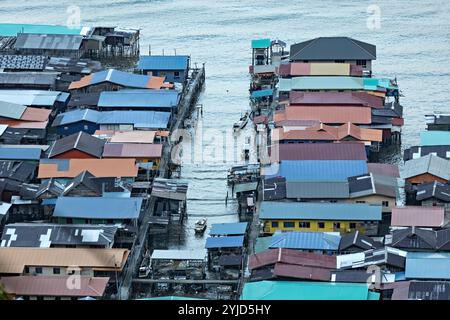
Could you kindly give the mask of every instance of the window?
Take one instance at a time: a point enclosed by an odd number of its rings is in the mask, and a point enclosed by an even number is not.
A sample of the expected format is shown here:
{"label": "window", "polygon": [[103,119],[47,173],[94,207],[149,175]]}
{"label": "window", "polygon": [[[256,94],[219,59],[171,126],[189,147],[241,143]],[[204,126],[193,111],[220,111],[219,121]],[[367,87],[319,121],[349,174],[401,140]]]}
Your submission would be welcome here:
{"label": "window", "polygon": [[345,63],[345,60],[335,60],[335,63]]}
{"label": "window", "polygon": [[69,129],[66,125],[66,127],[64,127],[64,130],[68,130]]}
{"label": "window", "polygon": [[271,223],[272,228],[278,228],[279,224],[278,222],[274,221]]}
{"label": "window", "polygon": [[35,273],[42,274],[42,267],[36,267],[35,269]]}
{"label": "window", "polygon": [[29,273],[29,267],[27,266],[26,265],[24,271],[25,269],[25,273]]}
{"label": "window", "polygon": [[179,71],[175,71],[174,74],[174,78],[180,78],[180,72]]}
{"label": "window", "polygon": [[341,227],[340,223],[338,222],[334,222],[333,224],[333,228],[336,229],[340,229]]}
{"label": "window", "polygon": [[349,228],[351,229],[355,229],[356,227],[356,223],[349,223]]}
{"label": "window", "polygon": [[310,222],[299,222],[299,228],[310,228]]}
{"label": "window", "polygon": [[382,206],[387,207],[389,207],[389,201],[382,201]]}
{"label": "window", "polygon": [[84,130],[88,130],[89,128],[89,126],[88,125],[84,125]]}
{"label": "window", "polygon": [[319,229],[324,229],[325,227],[325,223],[323,222],[318,222],[317,224]]}
{"label": "window", "polygon": [[53,274],[60,274],[60,268],[53,268]]}
{"label": "window", "polygon": [[71,218],[67,218],[66,221],[67,224],[72,224],[73,223],[73,219]]}
{"label": "window", "polygon": [[363,201],[359,200],[361,201],[356,201],[356,203],[366,203],[366,201]]}
{"label": "window", "polygon": [[294,228],[295,226],[294,222],[290,221],[285,222],[283,224],[284,228]]}
{"label": "window", "polygon": [[361,66],[363,66],[365,68],[367,65],[367,61],[365,60],[357,60],[356,63],[356,65]]}

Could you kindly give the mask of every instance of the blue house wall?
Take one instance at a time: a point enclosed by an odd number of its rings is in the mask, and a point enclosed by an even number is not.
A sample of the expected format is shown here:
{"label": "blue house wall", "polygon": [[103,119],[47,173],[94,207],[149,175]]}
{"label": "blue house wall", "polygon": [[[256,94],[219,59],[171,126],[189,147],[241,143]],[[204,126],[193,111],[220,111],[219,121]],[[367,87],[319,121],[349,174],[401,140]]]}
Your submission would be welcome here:
{"label": "blue house wall", "polygon": [[74,123],[59,126],[57,127],[57,131],[58,135],[65,136],[73,134],[82,131],[89,134],[93,134],[95,131],[99,129],[99,125],[95,123],[85,121],[82,121]]}

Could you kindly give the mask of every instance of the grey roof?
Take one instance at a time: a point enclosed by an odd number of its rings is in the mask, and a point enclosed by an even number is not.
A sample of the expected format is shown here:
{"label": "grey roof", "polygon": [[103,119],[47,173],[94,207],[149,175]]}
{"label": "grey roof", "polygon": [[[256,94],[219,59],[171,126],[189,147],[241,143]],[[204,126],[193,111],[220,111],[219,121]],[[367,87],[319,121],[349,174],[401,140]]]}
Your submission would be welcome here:
{"label": "grey roof", "polygon": [[440,158],[450,159],[450,145],[441,145],[437,146],[414,146],[410,148],[404,150],[404,158],[403,156],[404,161],[407,161],[412,159],[416,159],[427,155],[431,153],[435,154],[437,156],[442,157]]}
{"label": "grey roof", "polygon": [[51,198],[55,197],[55,198],[59,196],[63,193],[65,186],[66,185],[62,183],[57,179],[44,179],[38,189],[35,195],[36,198],[41,198],[45,193],[49,193]]}
{"label": "grey roof", "polygon": [[15,45],[15,49],[30,49],[53,50],[67,50],[76,51],[80,49],[83,40],[83,36],[77,35],[69,35],[47,34],[31,34],[19,33]]}
{"label": "grey roof", "polygon": [[86,133],[80,131],[79,133],[73,134],[63,138],[55,141],[49,153],[49,158],[51,158],[64,153],[71,150],[75,149],[98,158],[102,156],[104,146],[106,141],[92,136]]}
{"label": "grey roof", "polygon": [[362,197],[370,195],[381,195],[389,197],[396,198],[397,195],[398,183],[396,178],[389,176],[385,176],[369,173],[369,174],[352,177],[348,177],[350,194],[350,198],[355,198]]}
{"label": "grey roof", "polygon": [[92,174],[87,171],[84,171],[74,178],[72,181],[68,182],[64,189],[62,193],[64,196],[68,194],[79,186],[82,185],[92,191],[99,196],[103,195],[102,194],[101,182],[96,179]]}
{"label": "grey roof", "polygon": [[307,182],[288,181],[286,184],[286,198],[301,199],[336,199],[349,198],[349,184],[346,182]]}
{"label": "grey roof", "polygon": [[382,246],[381,243],[375,241],[369,237],[364,235],[361,232],[357,231],[342,236],[339,246],[339,251],[346,251],[350,249],[358,251],[363,251],[367,250],[380,248]]}
{"label": "grey roof", "polygon": [[0,68],[8,70],[43,70],[45,66],[47,59],[45,56],[31,55],[0,55]]}
{"label": "grey roof", "polygon": [[450,229],[441,229],[443,230],[438,230],[436,233],[437,237],[437,241],[436,246],[437,246],[437,250],[444,251],[450,251]]}
{"label": "grey roof", "polygon": [[183,181],[173,179],[155,178],[153,184],[151,196],[155,197],[162,198],[177,200],[181,201],[186,200],[186,196],[188,187],[187,183]]}
{"label": "grey roof", "polygon": [[420,201],[428,199],[433,198],[440,200],[444,202],[450,202],[450,184],[444,184],[435,180],[434,182],[421,184],[417,186],[416,200]]}
{"label": "grey roof", "polygon": [[314,39],[292,45],[290,49],[290,61],[307,60],[376,60],[376,46],[347,37],[320,37]]}
{"label": "grey roof", "polygon": [[42,73],[20,72],[13,72],[9,73],[0,73],[0,86],[3,85],[13,86],[14,85],[19,86],[23,86],[27,85],[28,87],[33,86],[45,86],[50,87],[54,86],[57,77],[57,73]]}
{"label": "grey roof", "polygon": [[450,300],[450,282],[446,281],[410,281],[408,295],[406,299],[411,300]]}
{"label": "grey roof", "polygon": [[369,250],[359,253],[355,253],[340,255],[336,256],[337,265],[337,269],[353,269],[366,267],[372,265],[390,265],[399,268],[404,268],[407,252],[399,249],[389,247],[385,247],[380,249]]}
{"label": "grey roof", "polygon": [[420,158],[407,161],[404,166],[401,175],[402,179],[407,179],[413,177],[423,174],[428,173],[430,174],[446,180],[450,180],[450,161],[436,156],[431,154]]}
{"label": "grey roof", "polygon": [[26,106],[14,103],[7,102],[3,101],[0,101],[0,117],[8,118],[13,119],[19,120],[20,119],[27,108]]}
{"label": "grey roof", "polygon": [[71,245],[83,245],[87,246],[96,245],[111,247],[114,242],[114,238],[117,230],[117,226],[99,225],[64,225],[48,224],[26,223],[18,223],[5,226],[1,241],[0,247],[35,247],[48,248],[52,246]]}
{"label": "grey roof", "polygon": [[286,179],[283,177],[276,177],[274,178],[265,179],[264,182],[264,201],[278,200],[285,199],[287,194],[285,193],[287,192],[286,187]]}
{"label": "grey roof", "polygon": [[258,186],[258,182],[256,181],[257,182],[242,183],[238,183],[234,185],[234,192],[237,193],[245,192],[254,191],[256,190]]}
{"label": "grey roof", "polygon": [[435,250],[437,245],[437,235],[436,231],[420,228],[413,227],[409,227],[409,228],[393,230],[392,235],[392,242],[391,246],[398,248],[406,249],[425,250]]}
{"label": "grey roof", "polygon": [[35,176],[35,172],[38,164],[33,162],[9,161],[0,161],[0,178],[7,178],[15,180],[21,182],[29,182]]}
{"label": "grey roof", "polygon": [[88,93],[80,92],[73,92],[72,94],[71,92],[70,100],[68,104],[68,107],[75,108],[73,107],[88,106],[97,106],[100,96],[101,92],[92,92]]}

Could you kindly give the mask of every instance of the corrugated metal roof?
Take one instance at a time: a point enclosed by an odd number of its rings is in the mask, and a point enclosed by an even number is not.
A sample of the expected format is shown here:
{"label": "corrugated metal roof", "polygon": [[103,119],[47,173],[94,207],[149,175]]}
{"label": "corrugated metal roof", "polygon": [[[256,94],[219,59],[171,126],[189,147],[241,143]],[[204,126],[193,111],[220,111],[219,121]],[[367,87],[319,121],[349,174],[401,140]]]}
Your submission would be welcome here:
{"label": "corrugated metal roof", "polygon": [[348,176],[349,177],[368,173],[367,164],[364,160],[285,160],[279,164],[273,164],[274,170],[275,168],[274,174],[267,176],[267,178],[278,176],[285,177],[287,181],[319,182],[323,181],[327,182],[332,181],[347,181]]}
{"label": "corrugated metal roof", "polygon": [[269,248],[301,249],[302,250],[318,250],[337,251],[341,237],[338,233],[312,232],[285,232],[272,235],[272,241]]}
{"label": "corrugated metal roof", "polygon": [[237,193],[244,192],[253,191],[257,190],[258,184],[258,182],[252,182],[248,183],[240,183],[234,184],[234,192]]}
{"label": "corrugated metal roof", "polygon": [[381,205],[376,205],[353,203],[349,204],[345,203],[323,203],[301,202],[276,202],[262,201],[260,209],[260,219],[277,219],[288,220],[292,219],[297,220],[328,220],[337,221],[341,220],[346,221],[377,221],[381,220]]}
{"label": "corrugated metal roof", "polygon": [[257,90],[252,92],[251,94],[251,98],[260,98],[269,96],[273,96],[274,89],[267,89],[265,90]]}
{"label": "corrugated metal roof", "polygon": [[435,198],[445,202],[450,202],[450,185],[441,183],[436,181],[429,183],[423,183],[417,186],[416,200],[421,201],[426,199]]}
{"label": "corrugated metal roof", "polygon": [[290,104],[295,105],[360,105],[369,106],[373,108],[383,108],[383,99],[379,97],[374,96],[366,92],[306,92],[292,91],[289,95],[289,100]]}
{"label": "corrugated metal roof", "polygon": [[210,237],[206,239],[206,241],[205,248],[209,249],[230,248],[238,248],[243,247],[244,243],[244,236],[227,236],[225,237]]}
{"label": "corrugated metal roof", "polygon": [[173,90],[149,90],[146,92],[129,90],[125,92],[120,91],[102,92],[98,102],[98,107],[103,108],[125,107],[142,108],[176,108],[180,97],[180,92]]}
{"label": "corrugated metal roof", "polygon": [[364,90],[364,80],[360,77],[329,76],[306,76],[304,77],[294,77],[290,79],[280,79],[279,86],[279,91],[306,90]]}
{"label": "corrugated metal roof", "polygon": [[1,202],[0,205],[0,216],[2,216],[6,215],[6,214],[9,210],[12,205],[12,204],[4,202]]}
{"label": "corrugated metal roof", "polygon": [[52,127],[65,125],[81,121],[85,121],[95,123],[97,123],[101,115],[102,114],[98,111],[90,109],[78,109],[58,114],[55,119],[52,125]]}
{"label": "corrugated metal roof", "polygon": [[364,144],[358,143],[344,143],[340,144],[330,143],[302,143],[298,144],[278,144],[271,147],[271,161],[298,160],[367,160],[367,158]]}
{"label": "corrugated metal roof", "polygon": [[159,77],[144,75],[135,74],[113,69],[106,70],[100,71],[84,77],[81,80],[72,82],[69,87],[69,91],[70,90],[78,89],[102,83],[107,82],[113,83],[118,85],[130,88],[143,89],[160,89],[163,87],[163,83],[166,77]]}
{"label": "corrugated metal roof", "polygon": [[121,143],[106,143],[103,150],[103,157],[106,158],[160,158],[162,154],[162,144],[155,144]]}
{"label": "corrugated metal roof", "polygon": [[201,250],[203,249],[197,250],[199,249],[195,250],[155,250],[152,252],[151,259],[154,260],[205,260],[207,254],[206,250]]}
{"label": "corrugated metal roof", "polygon": [[106,287],[109,281],[109,277],[98,277],[80,276],[77,280],[77,286],[69,287],[68,284],[71,280],[70,276],[44,276],[20,276],[4,277],[0,279],[0,281],[3,285],[6,292],[12,295],[19,296],[61,297],[84,297],[88,296],[101,298],[106,290]]}
{"label": "corrugated metal roof", "polygon": [[414,146],[410,148],[404,150],[404,158],[403,156],[404,161],[407,161],[412,159],[416,159],[427,155],[431,153],[432,153],[442,158],[450,159],[450,145],[440,145],[436,146]]}
{"label": "corrugated metal roof", "polygon": [[52,148],[49,153],[49,159],[74,149],[78,150],[98,158],[102,157],[103,149],[105,141],[94,137],[90,135],[83,132],[80,132],[75,134],[70,135],[58,140],[53,144]]}
{"label": "corrugated metal roof", "polygon": [[50,25],[28,24],[20,24],[6,23],[2,23],[0,26],[0,35],[7,37],[13,37],[20,33],[30,33],[53,34],[80,35],[86,34],[88,28],[84,27],[71,27],[60,25]]}
{"label": "corrugated metal roof", "polygon": [[348,182],[335,182],[331,181],[323,182],[302,182],[290,181],[286,183],[286,198],[295,199],[349,199],[349,186]]}
{"label": "corrugated metal roof", "polygon": [[139,217],[143,199],[138,197],[128,198],[115,198],[93,197],[59,197],[56,203],[55,209],[53,213],[53,217],[85,218],[86,219],[136,219]]}
{"label": "corrugated metal roof", "polygon": [[413,159],[405,162],[401,175],[402,178],[406,179],[427,173],[446,180],[450,180],[450,161],[436,156],[429,153],[428,155],[417,159]]}
{"label": "corrugated metal roof", "polygon": [[247,222],[243,222],[239,223],[230,223],[212,224],[212,227],[209,233],[211,236],[234,235],[243,235],[245,234],[247,230],[248,224]]}
{"label": "corrugated metal roof", "polygon": [[129,250],[116,248],[112,249],[82,248],[15,248],[9,247],[7,248],[0,248],[0,273],[5,274],[23,274],[25,266],[60,267],[70,267],[77,266],[81,268],[93,268],[94,270],[111,271],[117,271],[122,269],[129,255]]}
{"label": "corrugated metal roof", "polygon": [[109,140],[109,142],[114,143],[136,143],[149,144],[153,143],[155,138],[156,132],[154,131],[145,131],[135,130],[133,131],[119,131],[113,132]]}
{"label": "corrugated metal roof", "polygon": [[28,121],[32,121],[41,122],[48,121],[52,111],[51,109],[43,109],[39,108],[27,107],[22,115],[21,119],[19,120]]}
{"label": "corrugated metal roof", "polygon": [[423,131],[421,132],[420,133],[420,145],[423,146],[431,146],[444,145],[448,145],[450,142],[450,131]]}
{"label": "corrugated metal roof", "polygon": [[34,148],[15,148],[12,147],[8,148],[0,148],[0,160],[33,160],[37,161],[40,159],[42,151],[40,147]]}
{"label": "corrugated metal roof", "polygon": [[397,165],[388,164],[380,163],[368,163],[368,171],[373,174],[387,176],[396,177],[400,177],[399,169]]}
{"label": "corrugated metal roof", "polygon": [[17,70],[28,70],[39,71],[43,70],[48,59],[48,58],[44,56],[32,55],[0,55],[0,69]]}
{"label": "corrugated metal roof", "polygon": [[13,119],[20,119],[25,111],[27,107],[19,104],[2,101],[0,101],[0,117],[8,118]]}
{"label": "corrugated metal roof", "polygon": [[358,283],[339,283],[319,282],[279,281],[260,281],[256,282],[247,282],[244,286],[241,300],[379,300],[381,294],[368,291],[370,285]]}
{"label": "corrugated metal roof", "polygon": [[408,227],[406,226],[425,227],[441,227],[444,223],[444,207],[433,207],[411,206],[404,207],[397,207],[392,209],[391,226],[401,226]]}
{"label": "corrugated metal roof", "polygon": [[51,50],[65,50],[76,51],[80,50],[81,45],[83,40],[83,36],[78,35],[60,34],[26,34],[21,33],[17,35],[17,39],[14,45],[15,49],[28,49]]}
{"label": "corrugated metal roof", "polygon": [[32,90],[0,90],[0,101],[3,101],[22,105],[29,106],[53,106],[62,92],[58,91]]}
{"label": "corrugated metal roof", "polygon": [[411,279],[450,279],[450,253],[438,253],[416,252],[408,252],[406,259],[406,265],[405,272],[406,278]]}
{"label": "corrugated metal roof", "polygon": [[57,77],[57,73],[46,73],[24,72],[4,72],[0,74],[0,85],[7,85],[10,87],[15,85],[19,87],[19,86],[23,86],[27,85],[28,87],[33,86],[46,86],[49,88],[54,86]]}
{"label": "corrugated metal roof", "polygon": [[274,276],[279,277],[295,279],[313,280],[320,281],[329,281],[331,274],[331,269],[316,267],[293,265],[280,263],[276,263],[273,272]]}
{"label": "corrugated metal roof", "polygon": [[343,106],[317,106],[309,107],[305,106],[299,107],[292,107],[288,106],[283,111],[275,113],[274,120],[276,122],[282,120],[317,120],[326,124],[343,124],[347,123],[358,124],[370,124],[372,121],[371,107]]}
{"label": "corrugated metal roof", "polygon": [[376,60],[376,46],[371,44],[367,43],[347,37],[320,37],[303,42],[291,45],[290,52],[290,61],[307,60]]}
{"label": "corrugated metal roof", "polygon": [[189,56],[183,55],[168,56],[156,55],[149,56],[140,56],[140,59],[138,63],[138,69],[143,70],[187,70],[189,63]]}
{"label": "corrugated metal roof", "polygon": [[271,42],[270,39],[255,39],[251,41],[251,45],[252,49],[261,49],[268,48],[271,46]]}

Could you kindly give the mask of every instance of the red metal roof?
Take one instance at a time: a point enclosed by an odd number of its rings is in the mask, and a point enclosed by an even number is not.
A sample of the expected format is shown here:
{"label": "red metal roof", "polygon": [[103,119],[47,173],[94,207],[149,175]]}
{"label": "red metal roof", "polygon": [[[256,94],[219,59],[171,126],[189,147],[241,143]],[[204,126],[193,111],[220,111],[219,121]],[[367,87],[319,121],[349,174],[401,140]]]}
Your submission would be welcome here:
{"label": "red metal roof", "polygon": [[273,115],[275,122],[286,120],[317,120],[327,124],[341,124],[350,122],[356,124],[371,124],[371,107],[341,106],[337,107],[333,106],[296,107],[289,106],[284,110]]}
{"label": "red metal roof", "polygon": [[442,207],[409,206],[404,207],[397,207],[392,209],[391,226],[415,227],[439,227],[443,225],[444,221],[444,208]]}
{"label": "red metal roof", "polygon": [[360,143],[302,143],[298,144],[278,144],[271,147],[271,158],[272,162],[287,160],[367,160],[367,158],[364,144]]}
{"label": "red metal roof", "polygon": [[259,253],[251,255],[249,259],[249,269],[251,270],[278,263],[293,265],[314,267],[329,268],[331,269],[336,268],[336,257],[315,253],[296,251],[298,250],[285,249],[279,248],[281,249],[272,249]]}
{"label": "red metal roof", "polygon": [[383,108],[383,98],[377,97],[369,94],[365,92],[311,92],[291,91],[290,93],[289,100],[290,104],[295,105],[350,105],[369,106],[375,108]]}
{"label": "red metal roof", "polygon": [[96,277],[80,276],[79,279],[78,286],[72,288],[67,285],[68,281],[70,281],[68,276],[14,276],[10,277],[4,277],[0,279],[0,282],[3,283],[6,292],[12,295],[19,296],[36,296],[59,297],[84,297],[88,296],[95,297],[102,297],[104,293],[109,280],[109,277]]}
{"label": "red metal roof", "polygon": [[322,268],[318,267],[302,266],[289,264],[277,263],[274,268],[273,275],[280,277],[285,277],[301,279],[317,280],[326,281],[330,281],[331,275],[331,268]]}

